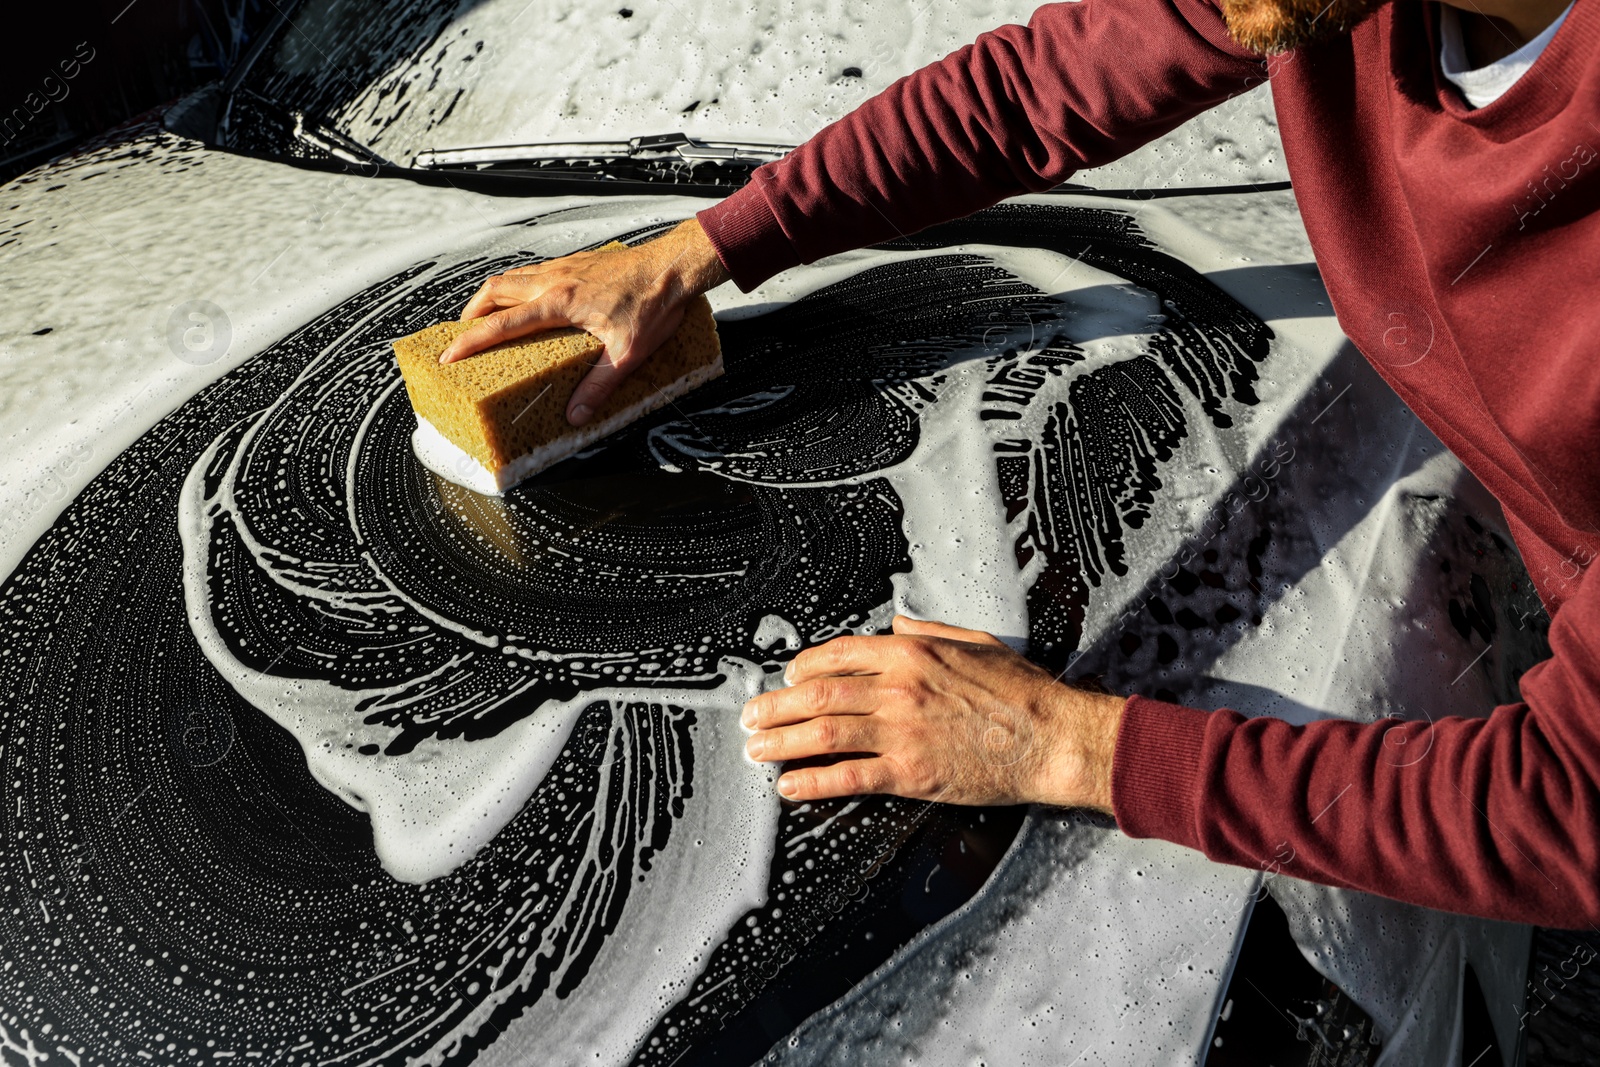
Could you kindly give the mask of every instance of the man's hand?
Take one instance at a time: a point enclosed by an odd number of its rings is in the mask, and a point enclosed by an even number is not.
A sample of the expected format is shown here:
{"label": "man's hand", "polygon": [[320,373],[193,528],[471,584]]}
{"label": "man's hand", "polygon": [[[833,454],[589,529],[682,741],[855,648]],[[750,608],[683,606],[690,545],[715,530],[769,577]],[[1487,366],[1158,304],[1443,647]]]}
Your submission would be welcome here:
{"label": "man's hand", "polygon": [[453,341],[439,358],[443,364],[466,358],[495,344],[570,324],[590,332],[606,346],[602,358],[581,381],[568,401],[567,418],[574,425],[583,425],[626,376],[669,337],[681,322],[686,302],[729,278],[700,224],[691,218],[660,238],[626,250],[578,253],[542,263],[513,269],[487,279],[462,310],[461,320],[488,316]]}
{"label": "man's hand", "polygon": [[1034,802],[1111,811],[1111,766],[1124,698],[1088,692],[1064,685],[987,633],[900,617],[894,619],[894,636],[845,636],[800,653],[787,668],[788,688],[759,695],[744,707],[743,724],[757,731],[746,742],[750,757],[765,762],[850,754],[830,765],[790,769],[779,778],[778,789],[787,798],[798,801],[865,793],[890,793],[906,797],[975,805]]}

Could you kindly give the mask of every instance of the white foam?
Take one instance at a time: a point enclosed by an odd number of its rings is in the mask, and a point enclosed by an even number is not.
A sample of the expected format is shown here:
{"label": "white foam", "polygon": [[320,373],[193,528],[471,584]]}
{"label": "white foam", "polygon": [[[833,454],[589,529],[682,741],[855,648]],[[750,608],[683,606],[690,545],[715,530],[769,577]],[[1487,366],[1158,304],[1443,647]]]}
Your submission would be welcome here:
{"label": "white foam", "polygon": [[[523,1067],[533,1061],[542,1065],[626,1064],[662,1013],[684,996],[705,965],[705,947],[721,944],[747,912],[765,905],[780,813],[773,784],[776,774],[770,766],[753,766],[746,759],[737,706],[728,707],[738,685],[710,694],[694,693],[693,705],[704,710],[693,729],[696,786],[676,817],[665,849],[652,859],[650,876],[635,884],[618,926],[607,935],[583,982],[580,995],[542,997],[505,1025],[505,1036],[473,1060],[476,1067]],[[497,1000],[478,1007],[469,1023],[488,1018]]]}
{"label": "white foam", "polygon": [[698,368],[657,391],[654,395],[629,406],[601,421],[580,428],[492,470],[444,436],[430,421],[417,414],[418,426],[411,438],[414,453],[423,466],[446,480],[482,495],[499,496],[528,477],[580,452],[596,442],[721,375],[725,369],[720,353],[714,362]]}
{"label": "white foam", "polygon": [[[340,129],[405,164],[421,149],[559,141],[613,139],[677,130],[703,138],[800,143],[914,70],[937,61],[1000,25],[1028,22],[1038,5],[1030,0],[878,0],[851,6],[827,0],[786,0],[782,5],[701,0],[637,6],[625,20],[613,0],[566,0],[555,13],[535,14],[524,0],[486,0],[466,6],[438,33],[439,48],[421,48],[405,56],[329,116]],[[1105,188],[1224,184],[1281,180],[1286,174],[1269,90],[1264,82],[1174,132],[1074,180]],[[279,52],[301,79],[350,78],[308,39],[290,38]]]}

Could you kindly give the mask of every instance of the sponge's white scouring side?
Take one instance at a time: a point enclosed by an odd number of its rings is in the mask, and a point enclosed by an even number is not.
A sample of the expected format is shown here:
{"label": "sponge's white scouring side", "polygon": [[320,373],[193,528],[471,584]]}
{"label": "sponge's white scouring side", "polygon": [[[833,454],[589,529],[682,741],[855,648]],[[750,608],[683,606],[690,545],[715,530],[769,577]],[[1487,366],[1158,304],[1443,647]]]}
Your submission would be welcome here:
{"label": "sponge's white scouring side", "polygon": [[588,447],[597,441],[722,374],[723,362],[720,355],[715,361],[698,368],[647,398],[599,422],[576,430],[514,459],[497,470],[491,470],[444,436],[431,422],[419,415],[411,440],[414,453],[423,466],[445,480],[485,496],[499,496],[521,481]]}

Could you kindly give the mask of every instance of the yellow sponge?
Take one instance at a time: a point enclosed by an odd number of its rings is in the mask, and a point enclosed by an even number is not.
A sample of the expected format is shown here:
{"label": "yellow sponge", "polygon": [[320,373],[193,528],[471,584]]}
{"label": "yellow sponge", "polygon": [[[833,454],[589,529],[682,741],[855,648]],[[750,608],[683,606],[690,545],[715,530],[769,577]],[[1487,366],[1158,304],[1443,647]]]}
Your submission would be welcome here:
{"label": "yellow sponge", "polygon": [[[439,475],[481,493],[495,495],[723,373],[719,339],[709,303],[702,295],[689,303],[679,329],[617,389],[582,428],[569,426],[564,414],[573,389],[604,352],[600,341],[584,331],[566,327],[501,345],[444,366],[437,359],[451,341],[479,320],[444,322],[395,341],[393,347],[419,425],[412,442],[419,459]],[[607,249],[626,247],[614,241]]]}

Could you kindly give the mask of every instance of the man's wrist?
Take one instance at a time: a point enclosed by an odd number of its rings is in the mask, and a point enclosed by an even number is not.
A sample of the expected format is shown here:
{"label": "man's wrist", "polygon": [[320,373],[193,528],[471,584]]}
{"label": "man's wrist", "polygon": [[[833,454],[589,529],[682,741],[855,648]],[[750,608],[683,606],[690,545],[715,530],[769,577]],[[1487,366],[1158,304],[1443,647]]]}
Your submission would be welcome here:
{"label": "man's wrist", "polygon": [[1118,734],[1127,698],[1106,694],[1084,694],[1091,697],[1091,705],[1095,710],[1086,726],[1085,736],[1089,746],[1090,780],[1093,792],[1086,805],[1108,814],[1113,812],[1112,780]]}
{"label": "man's wrist", "polygon": [[1044,770],[1044,780],[1038,802],[1067,807],[1089,808],[1111,814],[1113,810],[1112,779],[1118,733],[1127,698],[1056,683],[1052,696],[1055,702],[1055,743]]}
{"label": "man's wrist", "polygon": [[679,292],[685,300],[697,296],[729,280],[731,276],[722,263],[712,243],[697,218],[690,217],[663,238],[672,243],[670,266]]}

